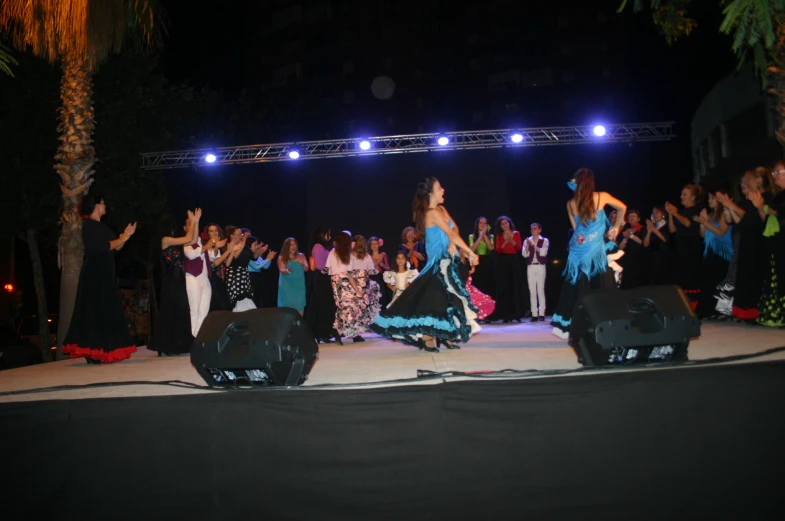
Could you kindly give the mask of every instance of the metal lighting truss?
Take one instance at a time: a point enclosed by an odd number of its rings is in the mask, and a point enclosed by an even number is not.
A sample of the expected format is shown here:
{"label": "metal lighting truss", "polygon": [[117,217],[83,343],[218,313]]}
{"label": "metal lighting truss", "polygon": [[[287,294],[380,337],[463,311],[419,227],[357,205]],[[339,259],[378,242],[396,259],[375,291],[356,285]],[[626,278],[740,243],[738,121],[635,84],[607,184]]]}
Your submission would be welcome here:
{"label": "metal lighting truss", "polygon": [[[529,147],[534,146],[667,141],[674,138],[673,122],[617,124],[602,125],[606,134],[597,137],[594,132],[596,126],[570,126],[436,133],[284,143],[159,152],[142,154],[142,168],[148,170],[231,164],[258,163],[324,158],[466,149],[482,149],[506,147]],[[215,155],[215,159],[211,164],[206,161],[207,154]],[[439,144],[439,138],[447,138],[448,142],[445,146]],[[294,151],[300,154],[297,159],[290,158],[289,154]],[[360,147],[363,142],[370,147],[366,150]],[[514,135],[519,142],[513,142]]]}

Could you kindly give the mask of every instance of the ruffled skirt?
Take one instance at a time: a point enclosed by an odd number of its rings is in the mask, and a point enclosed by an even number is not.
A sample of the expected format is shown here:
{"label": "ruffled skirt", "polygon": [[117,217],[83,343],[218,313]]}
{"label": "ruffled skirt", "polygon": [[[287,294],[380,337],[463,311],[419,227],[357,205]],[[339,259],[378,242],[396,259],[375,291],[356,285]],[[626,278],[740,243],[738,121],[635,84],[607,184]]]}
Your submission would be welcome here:
{"label": "ruffled skirt", "polygon": [[468,342],[472,335],[481,329],[477,321],[478,313],[471,301],[471,297],[458,273],[458,265],[450,258],[443,258],[433,268],[421,273],[404,292],[402,292],[390,307],[382,312],[380,317],[370,326],[371,330],[387,338],[400,341],[409,345],[417,345],[425,335],[456,343]]}

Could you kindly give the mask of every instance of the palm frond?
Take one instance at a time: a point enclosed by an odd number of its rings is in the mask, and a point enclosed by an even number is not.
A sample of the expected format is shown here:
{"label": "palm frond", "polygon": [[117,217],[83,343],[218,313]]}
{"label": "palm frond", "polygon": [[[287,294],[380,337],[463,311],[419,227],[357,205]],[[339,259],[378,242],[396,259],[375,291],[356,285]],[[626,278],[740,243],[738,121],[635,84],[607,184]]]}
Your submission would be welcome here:
{"label": "palm frond", "polygon": [[11,66],[19,65],[15,58],[11,55],[10,50],[2,44],[0,42],[0,70],[9,76],[14,77],[13,70],[12,72]]}
{"label": "palm frond", "polygon": [[0,29],[9,35],[12,46],[22,49],[29,49],[36,55],[53,62],[65,56],[73,57],[84,61],[93,67],[103,60],[108,54],[120,51],[127,41],[138,38],[142,47],[154,47],[159,44],[165,31],[163,25],[163,15],[157,0],[3,0],[0,4]]}
{"label": "palm frond", "polygon": [[737,54],[742,53],[747,49],[754,49],[758,43],[762,43],[765,49],[769,49],[774,45],[778,26],[783,23],[783,17],[785,17],[785,0],[726,0],[722,11],[724,18],[720,26],[720,33],[732,36],[732,50]]}

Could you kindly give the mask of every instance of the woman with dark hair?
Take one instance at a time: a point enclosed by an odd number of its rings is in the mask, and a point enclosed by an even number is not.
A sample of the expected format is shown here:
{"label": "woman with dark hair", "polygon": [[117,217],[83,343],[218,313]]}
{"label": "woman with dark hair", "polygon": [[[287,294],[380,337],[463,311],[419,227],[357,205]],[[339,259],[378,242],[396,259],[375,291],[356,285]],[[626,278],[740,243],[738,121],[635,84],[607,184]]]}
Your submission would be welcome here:
{"label": "woman with dark hair", "polygon": [[627,214],[627,222],[623,227],[621,232],[624,237],[619,244],[619,248],[624,251],[624,256],[618,261],[623,270],[621,280],[620,289],[632,289],[644,285],[644,275],[645,271],[646,251],[644,243],[645,239],[645,233],[641,221],[641,213],[637,210],[630,210]]}
{"label": "woman with dark hair", "polygon": [[522,257],[523,242],[520,234],[511,218],[503,215],[497,218],[495,225],[496,280],[495,291],[493,295],[496,305],[495,312],[491,315],[490,320],[502,320],[505,324],[517,319],[518,323],[526,314],[526,306],[527,302]]}
{"label": "woman with dark hair", "polygon": [[212,290],[212,294],[210,306],[210,311],[227,311],[231,310],[231,304],[225,280],[226,270],[226,261],[231,252],[226,246],[227,241],[223,235],[223,231],[219,225],[212,223],[206,226],[202,234],[202,239],[207,248],[209,259],[212,265],[213,275],[210,279]]}
{"label": "woman with dark hair", "polygon": [[414,227],[409,226],[404,229],[401,236],[402,242],[398,247],[397,252],[404,252],[413,269],[418,269],[419,266],[423,266],[427,261],[427,254],[425,246],[418,236],[418,234]]}
{"label": "woman with dark hair", "polygon": [[429,352],[437,352],[440,344],[449,349],[459,348],[458,343],[467,342],[473,334],[481,329],[477,321],[477,311],[471,303],[471,298],[458,274],[460,262],[458,248],[467,254],[470,265],[477,265],[479,258],[456,232],[454,221],[443,205],[445,191],[436,178],[431,177],[418,184],[413,203],[413,217],[420,237],[424,237],[428,261],[422,268],[419,275],[376,321],[371,327],[374,332],[393,340],[416,346]]}
{"label": "woman with dark hair", "polygon": [[389,289],[383,278],[383,274],[391,269],[387,254],[380,249],[383,245],[383,239],[373,236],[368,241],[368,252],[373,261],[374,265],[375,274],[370,277],[376,282],[380,289],[380,301],[381,307],[387,307],[392,298],[392,293]]}
{"label": "woman with dark hair", "polygon": [[644,238],[644,246],[649,253],[648,273],[645,280],[647,284],[658,285],[670,284],[672,279],[672,264],[671,235],[668,228],[668,223],[665,217],[666,213],[663,206],[653,206],[651,218],[646,220],[646,234]]}
{"label": "woman with dark hair", "polygon": [[686,184],[683,189],[680,196],[682,208],[681,212],[674,204],[666,201],[665,208],[668,213],[669,230],[673,235],[673,240],[675,255],[675,281],[684,291],[690,300],[694,309],[699,299],[702,256],[702,242],[699,225],[694,222],[693,218],[699,216],[701,209],[699,205],[701,197],[701,189],[696,184]]}
{"label": "woman with dark hair", "polygon": [[226,279],[232,311],[239,312],[256,309],[250,274],[249,273],[249,265],[254,258],[254,254],[251,247],[246,243],[251,233],[246,233],[234,226],[226,226],[225,235],[229,242],[227,247],[231,252],[227,259]]}
{"label": "woman with dark hair", "polygon": [[295,238],[289,237],[284,241],[278,261],[279,277],[279,286],[277,303],[278,307],[288,307],[296,310],[303,316],[306,303],[305,273],[310,269],[303,253],[299,252],[298,244]]}
{"label": "woman with dark hair", "polygon": [[471,248],[479,257],[479,261],[478,265],[474,267],[474,272],[472,275],[473,286],[483,293],[492,298],[495,294],[495,281],[494,256],[492,254],[495,248],[495,239],[491,229],[485,216],[479,216],[474,223],[473,233],[469,235],[468,242]]}
{"label": "woman with dark hair", "polygon": [[151,336],[147,348],[158,353],[158,356],[174,356],[190,352],[194,340],[191,324],[191,315],[185,280],[185,261],[184,246],[196,243],[202,210],[198,208],[194,212],[188,211],[184,235],[171,214],[164,215],[160,221],[156,242],[160,252],[161,288],[157,317],[154,322]]}
{"label": "woman with dark hair", "polygon": [[351,236],[348,232],[344,231],[337,234],[335,238],[335,247],[328,255],[325,269],[331,278],[334,299],[337,310],[335,316],[334,327],[338,334],[336,341],[342,337],[351,337],[355,343],[365,341],[361,334],[375,318],[374,310],[369,307],[366,291],[368,289],[367,280],[364,284],[357,272],[358,262],[352,251]]}
{"label": "woman with dark hair", "polygon": [[727,195],[726,189],[709,192],[708,203],[711,215],[706,209],[702,210],[700,215],[692,218],[700,227],[700,233],[704,240],[704,247],[703,260],[700,273],[700,291],[696,313],[703,318],[716,318],[718,314],[716,308],[717,300],[715,296],[717,286],[724,278],[728,272],[729,262],[732,256],[732,237],[730,227],[732,220],[729,210],[725,209],[716,196],[717,192]]}
{"label": "woman with dark hair", "polygon": [[[622,225],[626,211],[626,205],[605,192],[595,192],[594,173],[587,168],[580,168],[568,185],[575,192],[575,196],[567,202],[567,212],[574,232],[570,241],[569,250],[559,302],[552,318],[553,334],[563,339],[568,339],[573,309],[579,298],[586,292],[590,290],[615,287],[613,276],[608,265],[607,252],[615,248],[615,239]],[[616,223],[610,223],[604,211],[607,205],[617,210]],[[608,240],[604,240],[607,228]]]}
{"label": "woman with dark hair", "polygon": [[332,284],[330,275],[324,272],[331,247],[332,238],[330,229],[325,226],[320,226],[313,232],[310,265],[313,275],[305,313],[305,318],[317,342],[329,343],[332,338],[341,343],[340,335],[335,331],[334,326],[337,308],[333,294]]}
{"label": "woman with dark hair", "polygon": [[137,223],[129,224],[119,236],[106,225],[100,222],[106,211],[105,201],[99,196],[86,196],[82,203],[82,237],[85,254],[79,280],[74,310],[62,352],[73,358],[84,357],[89,364],[112,363],[129,358],[137,349],[129,331],[117,283],[114,256],[135,232]]}

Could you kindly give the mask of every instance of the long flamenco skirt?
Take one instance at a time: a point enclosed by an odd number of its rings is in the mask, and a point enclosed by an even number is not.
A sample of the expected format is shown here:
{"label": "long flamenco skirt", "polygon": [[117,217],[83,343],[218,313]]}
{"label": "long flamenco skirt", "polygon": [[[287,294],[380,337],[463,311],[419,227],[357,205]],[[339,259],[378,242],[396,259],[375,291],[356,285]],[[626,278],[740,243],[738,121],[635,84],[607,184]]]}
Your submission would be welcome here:
{"label": "long flamenco skirt", "polygon": [[526,281],[523,269],[522,257],[518,254],[497,254],[496,259],[495,273],[496,279],[496,287],[493,296],[496,303],[495,311],[489,318],[493,320],[511,321],[523,318],[529,306],[527,291],[525,287]]}
{"label": "long flamenco skirt", "polygon": [[334,319],[334,327],[340,336],[353,337],[367,330],[378,316],[381,309],[380,300],[380,292],[378,284],[370,278],[365,270],[357,270],[352,273],[357,281],[360,291],[360,295],[355,292],[346,274],[337,274],[331,276],[334,298],[337,310]]}
{"label": "long flamenco skirt", "polygon": [[765,277],[759,305],[760,314],[757,319],[758,323],[771,327],[780,327],[785,326],[785,241],[781,235],[784,231],[780,231],[777,235],[768,239],[769,261],[768,270]]}
{"label": "long flamenco skirt", "polygon": [[181,269],[176,267],[165,267],[162,272],[162,287],[158,313],[153,325],[153,329],[147,349],[162,354],[175,355],[189,353],[194,341],[191,328],[190,310],[185,283],[185,275]]}
{"label": "long flamenco skirt", "polygon": [[481,329],[477,322],[478,312],[471,302],[471,297],[458,273],[458,266],[449,258],[442,258],[436,266],[426,272],[422,272],[388,309],[382,311],[381,316],[369,328],[374,332],[389,339],[401,341],[406,344],[416,346],[425,335],[456,343],[463,343],[468,341],[472,335]]}
{"label": "long flamenco skirt", "polygon": [[105,363],[117,362],[129,358],[137,349],[128,328],[116,279],[113,257],[94,260],[88,257],[81,271],[74,311],[62,352],[73,358],[87,358]]}
{"label": "long flamenco skirt", "polygon": [[305,321],[309,326],[314,337],[318,339],[325,339],[333,336],[334,325],[337,309],[333,293],[331,277],[321,272],[314,272],[309,293],[309,299],[306,306],[305,313]]}
{"label": "long flamenco skirt", "polygon": [[569,333],[573,311],[580,298],[589,292],[602,289],[616,288],[612,270],[609,267],[606,271],[596,274],[589,279],[585,273],[581,272],[575,284],[571,284],[568,280],[563,280],[559,301],[552,318],[553,334],[565,340],[569,339]]}
{"label": "long flamenco skirt", "polygon": [[705,318],[713,316],[718,314],[717,308],[717,287],[727,275],[729,267],[729,261],[721,257],[710,250],[704,259],[701,271],[701,284],[696,313]]}

